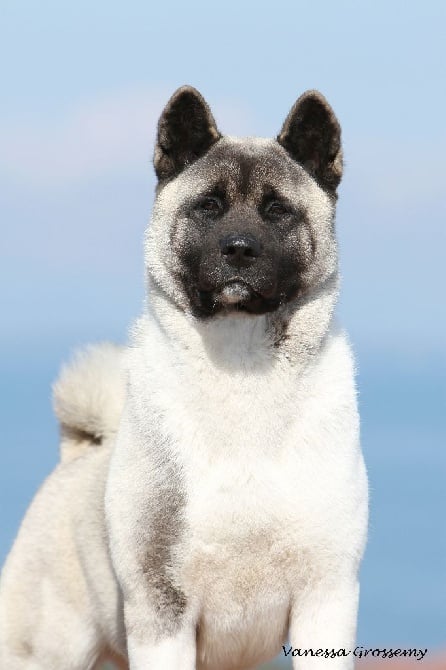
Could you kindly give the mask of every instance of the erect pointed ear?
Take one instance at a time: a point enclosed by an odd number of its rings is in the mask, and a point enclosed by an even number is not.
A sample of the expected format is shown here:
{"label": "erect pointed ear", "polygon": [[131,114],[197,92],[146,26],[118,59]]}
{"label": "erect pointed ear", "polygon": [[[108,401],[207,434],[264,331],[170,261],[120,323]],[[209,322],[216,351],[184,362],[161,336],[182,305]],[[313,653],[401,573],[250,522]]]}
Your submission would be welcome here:
{"label": "erect pointed ear", "polygon": [[342,177],[342,164],[341,131],[339,123],[333,111],[324,97],[317,91],[307,91],[295,103],[285,121],[277,140],[284,147],[291,157],[304,167],[319,183],[327,191],[334,193]]}
{"label": "erect pointed ear", "polygon": [[211,112],[206,102],[197,90],[189,86],[183,86],[176,91],[170,99],[163,111],[158,124],[158,133],[154,156],[154,165],[157,176],[160,181],[166,181],[178,175],[185,167],[204,155],[207,151],[221,136]]}

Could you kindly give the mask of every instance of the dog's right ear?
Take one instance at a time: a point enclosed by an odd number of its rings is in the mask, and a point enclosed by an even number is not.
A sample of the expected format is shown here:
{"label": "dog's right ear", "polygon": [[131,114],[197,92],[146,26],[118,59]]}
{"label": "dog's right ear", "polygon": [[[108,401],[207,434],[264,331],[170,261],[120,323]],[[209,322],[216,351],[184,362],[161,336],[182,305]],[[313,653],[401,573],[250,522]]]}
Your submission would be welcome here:
{"label": "dog's right ear", "polygon": [[332,109],[324,97],[318,91],[310,90],[303,94],[297,101],[290,112],[277,139],[293,159],[302,165],[328,192],[335,194],[342,176],[342,163],[341,130],[339,123]]}
{"label": "dog's right ear", "polygon": [[183,86],[176,91],[168,102],[159,120],[157,140],[154,156],[154,165],[156,174],[160,182],[165,182],[175,177],[186,167],[205,154],[212,145],[220,139],[221,135],[207,103],[198,91],[190,86]]}

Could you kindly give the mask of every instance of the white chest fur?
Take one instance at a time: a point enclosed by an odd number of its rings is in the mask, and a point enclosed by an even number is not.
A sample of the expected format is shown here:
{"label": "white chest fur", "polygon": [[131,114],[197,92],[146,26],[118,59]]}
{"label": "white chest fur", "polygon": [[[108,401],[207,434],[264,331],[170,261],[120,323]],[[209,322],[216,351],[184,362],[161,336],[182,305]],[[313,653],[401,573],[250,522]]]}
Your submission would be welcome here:
{"label": "white chest fur", "polygon": [[265,324],[260,320],[228,319],[212,332],[189,334],[188,348],[174,349],[149,321],[144,325],[140,348],[133,352],[130,360],[131,378],[138,404],[135,419],[146,421],[150,413],[158,418],[158,428],[168,437],[175,460],[180,465],[185,495],[186,537],[175,547],[181,568],[177,578],[188,598],[194,602],[198,623],[198,657],[206,667],[224,668],[226,659],[240,658],[241,668],[247,658],[252,664],[274,653],[286,633],[292,597],[342,563],[346,554],[360,559],[364,538],[366,513],[365,474],[359,447],[358,423],[351,356],[343,334],[330,334],[319,356],[302,371],[284,358],[271,356],[271,348],[265,340]]}

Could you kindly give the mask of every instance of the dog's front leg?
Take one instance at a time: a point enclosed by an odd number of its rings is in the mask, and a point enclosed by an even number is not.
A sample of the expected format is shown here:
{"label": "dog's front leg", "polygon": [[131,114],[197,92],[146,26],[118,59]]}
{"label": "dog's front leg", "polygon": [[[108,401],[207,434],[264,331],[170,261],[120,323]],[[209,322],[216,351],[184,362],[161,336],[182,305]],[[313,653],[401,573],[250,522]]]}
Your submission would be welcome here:
{"label": "dog's front leg", "polygon": [[195,670],[195,660],[196,656],[195,649],[195,631],[190,628],[182,628],[175,635],[170,635],[156,639],[143,639],[144,636],[135,635],[130,633],[128,637],[128,653],[130,670],[158,670],[162,668],[166,670]]}
{"label": "dog's front leg", "polygon": [[290,641],[293,666],[294,670],[351,670],[354,665],[353,653],[355,642],[359,587],[357,581],[351,578],[340,579],[338,584],[320,582],[315,589],[309,589],[304,596],[297,596],[292,608],[290,622]]}
{"label": "dog's front leg", "polygon": [[125,629],[130,670],[191,670],[195,670],[196,646],[196,615],[171,572],[172,566],[164,544],[158,544],[156,539],[147,540],[147,529],[142,512],[143,506],[140,502],[139,517],[125,526],[119,527],[115,520],[110,526],[113,561],[123,595]]}
{"label": "dog's front leg", "polygon": [[148,588],[142,575],[143,580],[137,585],[138,593],[136,597],[126,597],[124,604],[125,624],[127,635],[127,645],[130,670],[179,670],[195,670],[196,664],[196,633],[195,618],[186,604],[178,601],[181,595],[175,592],[165,583],[161,583]]}
{"label": "dog's front leg", "polygon": [[[196,615],[193,604],[182,588],[180,575],[184,559],[184,486],[177,466],[166,446],[153,432],[146,441],[131,427],[124,416],[110,466],[105,500],[107,523],[112,561],[121,588],[124,605],[124,615],[130,670],[195,670],[196,646]],[[156,455],[151,450],[151,445],[156,445]]]}

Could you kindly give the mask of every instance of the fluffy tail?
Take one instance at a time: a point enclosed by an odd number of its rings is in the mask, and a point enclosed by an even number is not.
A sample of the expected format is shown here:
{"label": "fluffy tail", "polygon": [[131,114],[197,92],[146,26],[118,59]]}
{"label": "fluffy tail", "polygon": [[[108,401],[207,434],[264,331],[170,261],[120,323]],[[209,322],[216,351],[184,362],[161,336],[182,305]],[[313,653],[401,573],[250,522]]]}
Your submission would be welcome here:
{"label": "fluffy tail", "polygon": [[114,435],[117,431],[124,403],[125,387],[122,370],[123,348],[109,343],[88,346],[83,350],[77,352],[70,363],[63,366],[60,374],[53,387],[53,402],[56,415],[60,423],[61,437],[61,460],[65,462],[77,457],[89,447],[96,446]]}

